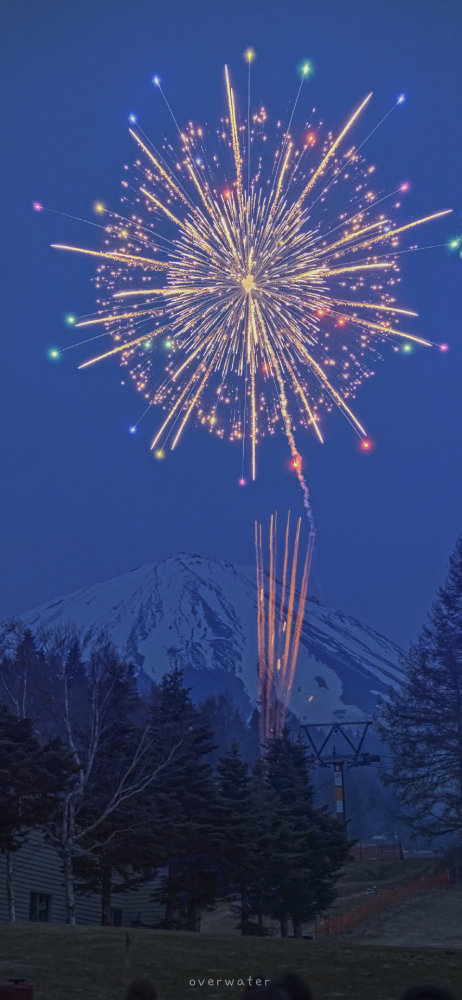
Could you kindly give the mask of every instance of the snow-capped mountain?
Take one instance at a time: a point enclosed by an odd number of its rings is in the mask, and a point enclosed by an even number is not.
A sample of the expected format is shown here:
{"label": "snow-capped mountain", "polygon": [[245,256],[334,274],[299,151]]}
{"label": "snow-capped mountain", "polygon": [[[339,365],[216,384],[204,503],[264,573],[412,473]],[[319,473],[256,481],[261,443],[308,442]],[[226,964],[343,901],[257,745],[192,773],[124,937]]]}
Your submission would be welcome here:
{"label": "snow-capped mountain", "polygon": [[[85,649],[103,631],[109,634],[117,648],[138,667],[141,679],[145,673],[157,681],[176,660],[198,700],[210,694],[227,693],[245,714],[257,698],[257,673],[256,585],[254,570],[185,553],[156,564],[141,567],[106,582],[89,587],[41,606],[21,616],[22,621],[34,631],[40,627],[50,628],[70,622],[77,627]],[[314,597],[307,602],[291,708],[301,721],[324,722],[333,718],[353,720],[375,712],[376,697],[401,681],[400,650],[395,644],[353,618],[324,606]]]}

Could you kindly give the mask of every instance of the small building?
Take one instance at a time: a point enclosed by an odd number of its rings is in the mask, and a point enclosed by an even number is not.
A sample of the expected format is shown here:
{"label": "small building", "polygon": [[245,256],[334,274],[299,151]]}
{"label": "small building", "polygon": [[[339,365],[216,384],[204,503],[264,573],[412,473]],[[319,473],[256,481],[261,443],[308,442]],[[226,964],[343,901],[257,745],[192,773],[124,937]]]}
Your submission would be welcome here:
{"label": "small building", "polygon": [[[28,841],[13,856],[13,880],[17,921],[65,923],[66,919],[65,891],[60,859],[56,850],[38,831],[32,831]],[[154,926],[162,920],[164,907],[152,898],[156,882],[151,879],[136,889],[112,894],[112,925],[117,926]],[[77,892],[75,906],[77,924],[101,925],[101,897],[96,893]],[[9,916],[6,879],[7,871],[5,855],[0,854],[0,920],[8,922]]]}

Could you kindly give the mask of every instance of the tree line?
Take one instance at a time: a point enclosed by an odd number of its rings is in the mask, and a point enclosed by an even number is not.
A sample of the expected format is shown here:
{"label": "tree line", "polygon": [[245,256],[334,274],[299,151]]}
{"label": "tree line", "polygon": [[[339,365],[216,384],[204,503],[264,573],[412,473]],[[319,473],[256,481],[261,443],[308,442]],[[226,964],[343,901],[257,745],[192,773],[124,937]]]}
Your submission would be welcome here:
{"label": "tree line", "polygon": [[462,850],[462,539],[461,535],[450,558],[447,580],[439,589],[426,623],[404,659],[404,682],[401,688],[390,691],[389,698],[382,703],[379,733],[390,749],[392,764],[383,780],[393,789],[400,806],[400,815],[413,833],[424,837],[429,843],[442,836],[446,843],[455,842]]}
{"label": "tree line", "polygon": [[263,755],[252,765],[246,761],[236,740],[219,753],[209,721],[213,705],[195,706],[176,666],[151,691],[151,699],[139,697],[134,668],[121,659],[107,637],[98,638],[84,663],[77,635],[71,627],[42,635],[37,642],[29,631],[16,628],[7,635],[0,665],[0,850],[7,854],[9,916],[14,919],[13,863],[15,854],[33,828],[40,828],[61,857],[68,923],[75,923],[75,889],[100,894],[102,924],[111,923],[111,892],[134,887],[157,876],[152,890],[163,909],[162,927],[200,929],[200,911],[214,908],[219,900],[228,900],[243,934],[266,934],[268,920],[279,922],[282,935],[302,933],[302,924],[329,907],[349,846],[341,826],[324,810],[315,808],[304,746],[287,730],[270,740]]}

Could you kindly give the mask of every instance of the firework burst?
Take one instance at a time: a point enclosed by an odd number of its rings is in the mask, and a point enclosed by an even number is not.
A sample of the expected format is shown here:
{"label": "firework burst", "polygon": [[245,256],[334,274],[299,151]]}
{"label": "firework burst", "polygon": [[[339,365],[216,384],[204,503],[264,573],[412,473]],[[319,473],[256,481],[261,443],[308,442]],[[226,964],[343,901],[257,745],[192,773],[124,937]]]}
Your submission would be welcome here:
{"label": "firework burst", "polygon": [[309,67],[306,63],[288,126],[269,121],[265,108],[250,111],[250,71],[254,53],[247,50],[248,86],[247,119],[240,125],[233,86],[225,68],[226,114],[214,134],[198,124],[179,129],[157,76],[153,81],[167,104],[178,131],[178,141],[155,147],[130,115],[130,132],[138,157],[125,174],[121,212],[110,212],[99,202],[95,207],[106,231],[103,250],[57,246],[97,258],[98,309],[95,315],[76,320],[76,328],[100,327],[113,344],[82,363],[81,369],[117,355],[144,399],[146,413],[156,406],[164,410],[150,446],[158,459],[177,446],[188,423],[194,419],[221,437],[242,443],[241,482],[245,482],[247,455],[251,478],[256,477],[258,440],[282,426],[290,445],[292,464],[302,487],[308,513],[309,500],[294,432],[302,425],[323,441],[322,414],[337,406],[368,448],[367,431],[352,409],[352,400],[360,383],[371,375],[385,341],[398,351],[399,345],[429,342],[400,327],[404,319],[408,325],[417,314],[396,304],[401,235],[445,214],[444,210],[407,223],[394,221],[407,185],[401,184],[387,195],[376,182],[374,166],[366,163],[350,136],[373,96],[367,94],[336,135],[317,121],[314,109],[296,139],[291,125]]}

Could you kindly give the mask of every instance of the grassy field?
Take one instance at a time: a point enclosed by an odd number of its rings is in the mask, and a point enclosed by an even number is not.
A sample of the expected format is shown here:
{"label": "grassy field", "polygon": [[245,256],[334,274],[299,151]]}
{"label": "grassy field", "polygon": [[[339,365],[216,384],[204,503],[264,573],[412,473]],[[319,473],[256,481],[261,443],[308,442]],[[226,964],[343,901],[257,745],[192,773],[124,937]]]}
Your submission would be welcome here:
{"label": "grassy field", "polygon": [[447,950],[462,949],[462,890],[453,890],[449,892],[442,891],[407,903],[394,912],[385,911],[376,923],[369,928],[363,938],[366,943],[386,945],[429,946],[443,948]]}
{"label": "grassy field", "polygon": [[[446,948],[430,948],[382,946],[374,942],[314,942],[305,940],[257,939],[203,933],[167,932],[131,929],[130,976],[147,975],[154,981],[163,1000],[237,999],[242,987],[207,984],[192,986],[189,980],[245,977],[252,973],[271,977],[285,969],[296,969],[308,979],[318,1000],[396,1000],[404,989],[420,981],[432,981],[453,990],[457,997],[462,981],[462,951]],[[25,977],[35,984],[35,1000],[122,1000],[127,971],[125,967],[125,931],[120,929],[2,924],[0,928],[0,979],[9,976]]]}

